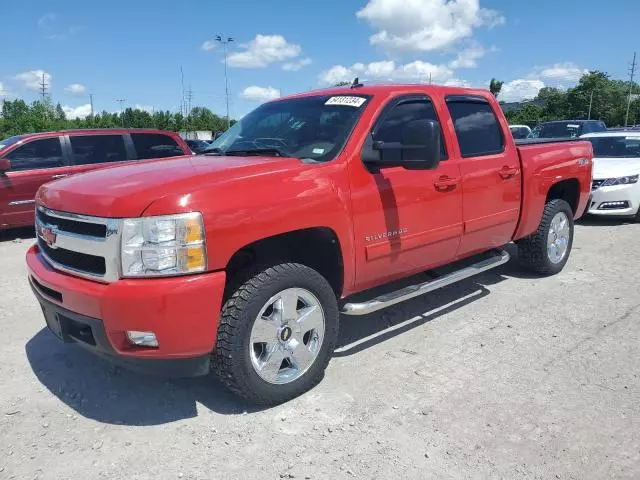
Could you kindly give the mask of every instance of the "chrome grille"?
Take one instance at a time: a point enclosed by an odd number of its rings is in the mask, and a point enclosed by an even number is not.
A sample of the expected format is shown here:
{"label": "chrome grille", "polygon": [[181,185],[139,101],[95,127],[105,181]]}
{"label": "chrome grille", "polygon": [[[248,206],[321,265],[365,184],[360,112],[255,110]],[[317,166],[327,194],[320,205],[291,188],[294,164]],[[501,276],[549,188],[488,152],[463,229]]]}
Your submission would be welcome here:
{"label": "chrome grille", "polygon": [[117,219],[102,218],[57,211],[38,206],[36,213],[36,229],[38,245],[43,256],[55,269],[86,278],[106,282],[113,282],[119,278],[119,252],[121,225],[121,221]]}

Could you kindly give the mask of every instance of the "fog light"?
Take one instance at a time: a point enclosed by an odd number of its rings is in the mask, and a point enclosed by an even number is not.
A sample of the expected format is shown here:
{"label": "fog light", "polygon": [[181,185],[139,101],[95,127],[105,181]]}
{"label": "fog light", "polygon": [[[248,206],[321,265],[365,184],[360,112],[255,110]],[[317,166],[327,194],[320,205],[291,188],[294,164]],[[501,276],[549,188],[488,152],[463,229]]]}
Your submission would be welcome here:
{"label": "fog light", "polygon": [[615,201],[611,202],[604,202],[600,204],[599,209],[605,210],[610,209],[612,210],[617,209],[622,209],[629,208],[629,202],[625,201]]}
{"label": "fog light", "polygon": [[129,341],[133,344],[138,346],[151,347],[158,347],[159,345],[155,335],[153,332],[133,331],[126,331],[126,335]]}

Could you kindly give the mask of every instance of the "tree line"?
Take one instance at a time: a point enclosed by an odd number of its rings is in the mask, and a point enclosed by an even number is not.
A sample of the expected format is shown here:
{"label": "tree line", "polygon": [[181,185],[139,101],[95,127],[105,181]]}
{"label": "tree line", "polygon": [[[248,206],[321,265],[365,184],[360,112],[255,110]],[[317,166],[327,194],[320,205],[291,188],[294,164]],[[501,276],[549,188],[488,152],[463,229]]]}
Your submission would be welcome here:
{"label": "tree line", "polygon": [[[542,121],[566,119],[602,119],[608,127],[624,126],[627,116],[627,104],[630,87],[632,96],[628,117],[628,125],[640,124],[640,85],[626,81],[611,79],[607,72],[591,71],[581,77],[577,85],[566,90],[550,87],[542,88],[534,98],[514,105],[501,102],[509,123],[533,126]],[[48,100],[28,103],[21,99],[3,101],[0,119],[0,139],[19,134],[69,129],[96,128],[154,128],[178,132],[183,131],[205,130],[214,132],[226,130],[226,119],[217,115],[205,107],[196,107],[186,116],[179,112],[161,111],[148,112],[143,110],[128,108],[120,113],[111,113],[104,111],[84,118],[68,119],[60,104],[54,105]],[[503,82],[492,78],[489,88],[499,100]]]}
{"label": "tree line", "polygon": [[194,107],[188,115],[166,111],[155,111],[151,113],[144,110],[128,108],[120,113],[111,113],[104,111],[84,118],[68,119],[60,104],[54,105],[49,101],[36,101],[30,104],[21,99],[3,101],[0,119],[0,139],[20,134],[70,129],[99,128],[153,128],[178,132],[183,131],[205,130],[214,132],[227,130],[227,122],[225,118],[217,115],[205,107]]}
{"label": "tree line", "polygon": [[[629,107],[628,125],[640,124],[640,86],[634,82],[632,86],[628,81],[611,79],[607,73],[599,71],[591,71],[582,76],[576,86],[566,90],[550,87],[541,88],[536,97],[520,103],[513,108],[506,108],[510,105],[502,103],[505,114],[510,124],[525,124],[532,127],[542,121],[569,119],[577,120],[584,119],[589,119],[603,120],[608,127],[625,126],[629,93],[631,88],[631,103]],[[499,98],[503,83],[493,78],[490,84],[490,91]]]}

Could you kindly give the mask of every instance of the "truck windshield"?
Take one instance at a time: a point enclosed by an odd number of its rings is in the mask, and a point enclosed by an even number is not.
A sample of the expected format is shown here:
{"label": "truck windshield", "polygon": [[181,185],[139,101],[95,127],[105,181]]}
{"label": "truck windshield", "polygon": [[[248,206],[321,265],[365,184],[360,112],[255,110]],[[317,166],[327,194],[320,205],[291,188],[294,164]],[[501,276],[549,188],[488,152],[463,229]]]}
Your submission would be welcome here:
{"label": "truck windshield", "polygon": [[611,137],[598,137],[586,138],[593,144],[594,157],[629,158],[640,158],[640,137],[609,136]]}
{"label": "truck windshield", "polygon": [[582,134],[582,125],[574,122],[569,121],[567,122],[554,122],[539,124],[533,130],[531,134],[531,138],[575,138]]}
{"label": "truck windshield", "polygon": [[6,147],[14,144],[25,138],[25,135],[18,135],[10,137],[0,140],[0,150],[4,149]]}
{"label": "truck windshield", "polygon": [[211,144],[205,153],[224,155],[270,154],[297,158],[319,162],[324,162],[334,159],[342,149],[361,114],[370,98],[362,95],[320,95],[280,100],[264,104],[245,116]]}

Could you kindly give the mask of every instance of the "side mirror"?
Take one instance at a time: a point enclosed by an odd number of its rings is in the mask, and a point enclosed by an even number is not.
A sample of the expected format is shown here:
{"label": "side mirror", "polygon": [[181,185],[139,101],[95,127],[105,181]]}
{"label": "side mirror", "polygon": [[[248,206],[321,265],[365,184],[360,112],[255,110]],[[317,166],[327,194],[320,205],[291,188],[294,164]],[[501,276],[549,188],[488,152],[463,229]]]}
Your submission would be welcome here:
{"label": "side mirror", "polygon": [[407,124],[402,131],[402,160],[406,169],[424,169],[429,170],[436,169],[440,163],[441,138],[440,125],[434,121],[430,120],[415,120]]}
{"label": "side mirror", "polygon": [[4,158],[0,158],[0,173],[3,173],[12,169],[11,163],[9,159]]}
{"label": "side mirror", "polygon": [[440,163],[441,136],[439,124],[431,120],[415,120],[406,124],[402,131],[401,142],[388,142],[374,141],[370,135],[363,148],[362,159],[367,165],[374,169],[397,166],[412,170],[429,170],[436,169]]}

